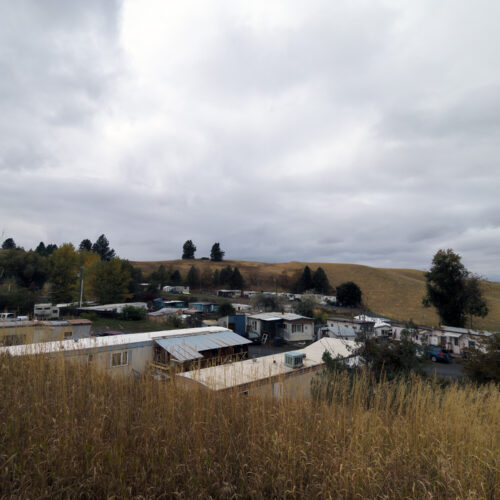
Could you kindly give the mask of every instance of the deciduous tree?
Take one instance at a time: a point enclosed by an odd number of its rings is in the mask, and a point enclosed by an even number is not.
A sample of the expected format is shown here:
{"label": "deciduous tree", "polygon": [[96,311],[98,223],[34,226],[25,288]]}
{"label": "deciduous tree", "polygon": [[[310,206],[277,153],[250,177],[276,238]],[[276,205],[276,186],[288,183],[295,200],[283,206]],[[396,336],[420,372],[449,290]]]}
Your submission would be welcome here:
{"label": "deciduous tree", "polygon": [[341,284],[336,290],[337,303],[342,306],[347,307],[355,307],[361,304],[362,300],[362,292],[360,288],[356,283],[350,281]]}
{"label": "deciduous tree", "polygon": [[100,303],[106,303],[123,302],[132,296],[129,290],[129,285],[131,281],[131,275],[129,267],[123,261],[118,258],[113,258],[108,261],[104,260],[98,261],[90,270],[89,283],[92,294]]}
{"label": "deciduous tree", "polygon": [[231,315],[235,314],[235,310],[231,303],[229,302],[223,302],[219,307],[217,311],[217,315],[218,317],[222,317]]}
{"label": "deciduous tree", "polygon": [[461,257],[451,249],[437,251],[433,258],[431,269],[425,274],[426,280],[426,294],[423,299],[424,307],[435,306],[442,323],[451,326],[464,327],[467,315],[485,317],[489,311],[481,291],[479,278],[468,271],[461,261]]}
{"label": "deciduous tree", "polygon": [[50,262],[51,266],[50,277],[52,297],[53,302],[69,302],[75,299],[78,281],[77,277],[80,261],[79,256],[74,247],[71,243],[64,243],[61,247],[54,251],[50,257]]}

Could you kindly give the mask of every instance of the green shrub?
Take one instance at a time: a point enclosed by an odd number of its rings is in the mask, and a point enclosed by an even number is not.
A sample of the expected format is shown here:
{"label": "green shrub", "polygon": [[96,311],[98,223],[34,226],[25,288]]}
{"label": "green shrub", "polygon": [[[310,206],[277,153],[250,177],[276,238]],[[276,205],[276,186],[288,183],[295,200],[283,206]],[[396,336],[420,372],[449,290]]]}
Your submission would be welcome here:
{"label": "green shrub", "polygon": [[141,307],[131,306],[125,306],[122,310],[121,315],[121,319],[127,320],[138,321],[146,319],[147,313],[145,309]]}

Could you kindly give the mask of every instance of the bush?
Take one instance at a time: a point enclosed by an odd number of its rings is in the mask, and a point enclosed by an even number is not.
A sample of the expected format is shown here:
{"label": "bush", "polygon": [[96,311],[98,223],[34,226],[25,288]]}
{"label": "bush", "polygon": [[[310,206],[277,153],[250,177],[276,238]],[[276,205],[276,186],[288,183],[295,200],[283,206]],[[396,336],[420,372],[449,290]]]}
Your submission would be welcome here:
{"label": "bush", "polygon": [[121,319],[128,320],[136,321],[145,320],[147,316],[147,313],[145,309],[141,307],[131,306],[125,306],[122,310],[120,315]]}
{"label": "bush", "polygon": [[475,382],[482,383],[495,382],[500,384],[500,334],[495,334],[484,340],[480,345],[480,349],[476,348],[471,348],[468,352],[468,358],[463,364],[466,375]]}
{"label": "bush", "polygon": [[232,315],[236,312],[234,308],[230,302],[222,302],[218,308],[217,313],[217,317],[222,317]]}

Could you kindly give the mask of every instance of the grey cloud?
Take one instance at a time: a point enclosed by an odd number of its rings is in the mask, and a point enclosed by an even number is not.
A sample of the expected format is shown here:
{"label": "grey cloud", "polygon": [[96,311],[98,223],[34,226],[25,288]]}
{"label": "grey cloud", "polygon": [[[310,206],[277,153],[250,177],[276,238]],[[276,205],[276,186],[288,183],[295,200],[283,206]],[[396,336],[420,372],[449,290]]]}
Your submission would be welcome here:
{"label": "grey cloud", "polygon": [[[366,5],[349,2],[314,2],[305,9],[299,2],[285,5],[291,22],[275,17],[268,3],[245,6],[235,2],[226,8],[197,6],[188,16],[177,11],[194,8],[186,3],[172,5],[164,12],[162,2],[145,7],[131,3],[61,2],[38,4],[26,2],[2,10],[0,37],[0,109],[3,118],[0,124],[1,228],[27,248],[40,240],[76,242],[105,233],[120,256],[132,259],[178,258],[184,240],[194,239],[199,256],[208,255],[212,243],[219,240],[228,257],[278,261],[292,260],[346,262],[393,267],[426,268],[438,247],[453,247],[473,270],[499,280],[498,261],[499,230],[498,171],[499,141],[498,84],[500,67],[494,41],[499,39],[494,20],[499,8],[474,9],[465,2],[448,2],[438,11],[431,2]],[[172,21],[174,35],[163,25]]]}

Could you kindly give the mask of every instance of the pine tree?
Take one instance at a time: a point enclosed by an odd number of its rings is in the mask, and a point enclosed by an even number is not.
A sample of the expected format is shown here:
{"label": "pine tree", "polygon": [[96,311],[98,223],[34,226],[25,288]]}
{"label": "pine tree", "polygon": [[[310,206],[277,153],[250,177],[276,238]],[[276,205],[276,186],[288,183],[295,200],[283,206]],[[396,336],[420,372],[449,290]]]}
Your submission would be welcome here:
{"label": "pine tree", "polygon": [[92,251],[92,241],[91,243],[90,239],[85,239],[83,240],[82,240],[79,246],[79,252],[86,251]]}
{"label": "pine tree", "polygon": [[48,244],[46,247],[46,255],[48,256],[52,254],[52,253],[58,249],[58,245],[56,244]]}
{"label": "pine tree", "polygon": [[188,240],[184,243],[183,248],[182,260],[183,259],[194,259],[195,257],[196,247],[192,241],[193,240]]}
{"label": "pine tree", "polygon": [[198,271],[196,267],[193,265],[190,269],[187,275],[186,280],[186,284],[191,288],[189,289],[194,289],[195,287],[199,287],[200,283],[200,276]]}
{"label": "pine tree", "polygon": [[244,286],[244,280],[238,268],[236,267],[235,267],[232,273],[232,275],[230,281],[230,285],[231,289],[236,290],[242,290]]}
{"label": "pine tree", "polygon": [[210,259],[213,261],[218,262],[222,261],[225,254],[225,252],[221,250],[220,246],[221,245],[217,242],[213,244],[210,255]]}
{"label": "pine tree", "polygon": [[182,277],[179,271],[180,270],[174,270],[170,277],[170,285],[174,286],[179,285],[182,283]]}
{"label": "pine tree", "polygon": [[220,273],[220,285],[223,286],[231,286],[231,280],[233,273],[231,266],[227,266],[221,270]]}
{"label": "pine tree", "polygon": [[47,254],[47,250],[45,245],[42,240],[38,245],[35,250],[36,253],[42,256],[46,256]]}
{"label": "pine tree", "polygon": [[92,246],[92,250],[100,256],[101,260],[108,261],[115,257],[115,251],[110,248],[108,240],[103,233]]}
{"label": "pine tree", "polygon": [[312,288],[318,293],[323,294],[327,294],[331,292],[331,287],[327,276],[324,270],[319,266],[312,277]]}
{"label": "pine tree", "polygon": [[216,269],[213,274],[212,281],[212,283],[214,287],[218,287],[220,284],[220,273],[218,269]]}
{"label": "pine tree", "polygon": [[5,250],[16,249],[16,244],[13,238],[7,238],[3,243],[1,248]]}
{"label": "pine tree", "polygon": [[312,289],[313,287],[312,276],[310,268],[307,265],[298,281],[295,285],[294,290],[295,292],[300,294]]}

